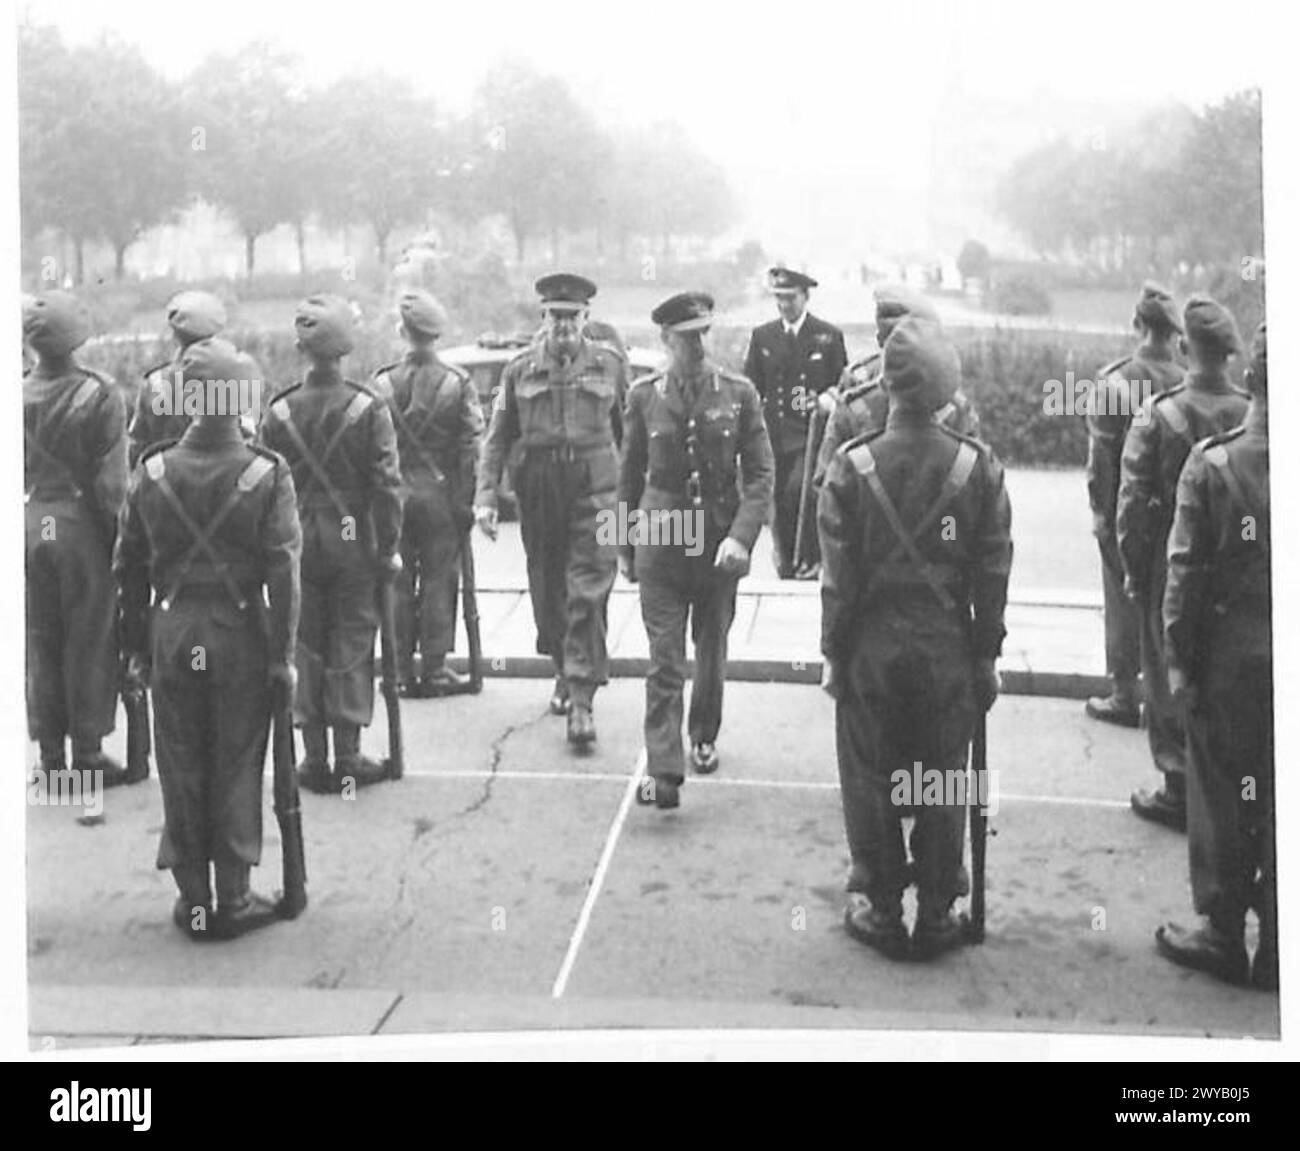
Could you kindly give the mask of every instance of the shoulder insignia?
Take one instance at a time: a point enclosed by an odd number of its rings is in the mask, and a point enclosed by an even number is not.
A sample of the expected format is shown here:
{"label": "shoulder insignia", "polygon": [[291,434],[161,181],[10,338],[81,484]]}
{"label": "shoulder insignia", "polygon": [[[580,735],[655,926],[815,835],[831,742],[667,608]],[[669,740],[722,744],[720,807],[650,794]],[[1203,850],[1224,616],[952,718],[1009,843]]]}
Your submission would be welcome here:
{"label": "shoulder insignia", "polygon": [[74,411],[82,407],[98,394],[100,388],[101,380],[94,376],[88,376],[78,388],[72,398],[69,410]]}
{"label": "shoulder insignia", "polygon": [[173,361],[167,360],[156,364],[146,369],[142,374],[144,379],[147,381],[151,380],[154,376],[160,373],[166,373],[168,369],[173,368]]}
{"label": "shoulder insignia", "polygon": [[1133,357],[1130,355],[1125,355],[1108,364],[1101,368],[1099,375],[1104,378],[1114,373],[1132,361]]}
{"label": "shoulder insignia", "polygon": [[1159,403],[1167,400],[1173,396],[1181,393],[1186,390],[1186,382],[1180,382],[1161,392],[1156,393],[1151,397],[1152,403]]}
{"label": "shoulder insignia", "polygon": [[469,372],[459,365],[444,362],[449,374],[462,383],[470,382],[472,378]]}
{"label": "shoulder insignia", "polygon": [[163,454],[159,451],[148,454],[142,461],[144,463],[146,472],[152,480],[157,481],[161,479],[165,472],[165,466]]}
{"label": "shoulder insignia", "polygon": [[237,481],[237,487],[244,492],[249,492],[256,488],[261,481],[276,468],[275,462],[264,455],[259,454],[244,468]]}
{"label": "shoulder insignia", "polygon": [[287,402],[284,398],[277,398],[269,406],[268,411],[282,421],[289,422],[291,415],[290,408]]}
{"label": "shoulder insignia", "polygon": [[858,473],[864,475],[875,470],[875,460],[868,443],[874,436],[868,435],[849,441],[842,449]]}
{"label": "shoulder insignia", "polygon": [[1228,462],[1228,453],[1225,447],[1220,443],[1211,442],[1203,447],[1202,454],[1207,463],[1220,468],[1226,466]]}
{"label": "shoulder insignia", "polygon": [[356,422],[372,404],[376,397],[367,390],[358,390],[347,406],[344,415],[345,422],[350,425]]}

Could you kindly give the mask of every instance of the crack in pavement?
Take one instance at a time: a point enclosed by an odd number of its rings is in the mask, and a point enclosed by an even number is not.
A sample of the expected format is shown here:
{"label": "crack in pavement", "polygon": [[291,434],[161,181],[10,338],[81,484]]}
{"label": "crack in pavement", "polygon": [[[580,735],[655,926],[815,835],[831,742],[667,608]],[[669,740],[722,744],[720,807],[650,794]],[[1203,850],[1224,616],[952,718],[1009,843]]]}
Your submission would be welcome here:
{"label": "crack in pavement", "polygon": [[[400,915],[407,898],[408,882],[416,869],[428,875],[430,866],[441,847],[441,838],[433,833],[437,828],[437,821],[422,816],[413,823],[412,835],[398,873],[395,894],[389,909],[395,915]],[[545,711],[532,720],[507,725],[489,746],[489,773],[484,782],[482,794],[466,807],[447,816],[449,820],[462,818],[483,808],[489,800],[504,756],[506,742],[517,733],[540,724],[549,718],[549,712]],[[415,922],[417,913],[412,910],[400,918],[379,943],[367,949],[376,965],[385,962],[398,940],[411,929]],[[427,842],[422,850],[418,846],[422,839]]]}
{"label": "crack in pavement", "polygon": [[482,794],[465,808],[453,814],[453,818],[459,818],[470,815],[482,809],[491,798],[495,782],[499,778],[498,772],[505,753],[505,744],[515,734],[543,723],[551,716],[548,710],[531,720],[507,725],[501,733],[489,746],[489,754],[488,775],[485,780]]}

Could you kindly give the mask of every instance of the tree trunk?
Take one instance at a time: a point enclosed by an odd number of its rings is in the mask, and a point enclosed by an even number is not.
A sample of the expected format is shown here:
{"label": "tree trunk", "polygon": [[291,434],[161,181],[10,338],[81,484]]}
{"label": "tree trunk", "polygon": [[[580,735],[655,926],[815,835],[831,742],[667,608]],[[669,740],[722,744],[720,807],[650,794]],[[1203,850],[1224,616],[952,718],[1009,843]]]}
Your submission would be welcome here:
{"label": "tree trunk", "polygon": [[376,249],[379,265],[379,269],[381,276],[387,272],[387,245],[390,234],[392,228],[385,228],[375,225],[374,229],[376,244]]}
{"label": "tree trunk", "polygon": [[131,243],[129,241],[125,243],[114,243],[115,261],[115,268],[114,272],[115,280],[120,283],[125,278],[125,258],[126,252]]}
{"label": "tree trunk", "polygon": [[245,232],[245,255],[246,273],[247,279],[251,281],[253,277],[255,268],[255,246],[257,237],[257,233]]}
{"label": "tree trunk", "polygon": [[73,237],[73,241],[75,257],[75,265],[74,284],[79,287],[83,285],[85,276],[84,241],[81,237]]}
{"label": "tree trunk", "polygon": [[299,264],[299,271],[300,277],[305,278],[307,274],[307,270],[305,239],[305,222],[300,218],[295,224],[295,233]]}

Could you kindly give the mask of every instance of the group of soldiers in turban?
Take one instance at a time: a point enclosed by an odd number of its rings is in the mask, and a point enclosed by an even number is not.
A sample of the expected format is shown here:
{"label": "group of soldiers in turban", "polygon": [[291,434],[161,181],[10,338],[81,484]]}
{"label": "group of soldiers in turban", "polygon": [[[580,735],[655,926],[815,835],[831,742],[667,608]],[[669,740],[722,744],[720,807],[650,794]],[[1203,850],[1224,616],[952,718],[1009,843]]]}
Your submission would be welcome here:
{"label": "group of soldiers in turban", "polygon": [[[289,701],[304,744],[298,779],[314,792],[336,793],[389,778],[388,766],[361,754],[360,733],[374,715],[374,645],[385,588],[397,592],[401,692],[418,698],[463,692],[467,679],[445,663],[453,644],[459,558],[473,523],[495,540],[499,493],[507,470],[517,495],[538,650],[555,666],[549,711],[566,718],[568,743],[581,754],[597,739],[593,698],[608,678],[607,602],[618,571],[637,586],[649,647],[644,723],[646,774],[637,801],[675,809],[688,775],[717,772],[728,635],[758,533],[770,522],[781,577],[821,580],[823,688],[834,698],[837,754],[850,863],[844,923],[851,936],[893,958],[932,959],[966,937],[953,905],[966,891],[963,802],[898,803],[898,772],[964,773],[975,726],[996,699],[1012,546],[1004,474],[962,386],[961,359],[929,302],[902,286],[876,293],[876,353],[850,365],[841,331],[807,311],[813,278],[777,267],[768,276],[779,319],[754,329],[741,375],[719,366],[707,347],[715,301],[701,290],[674,294],[653,310],[667,366],[634,382],[618,335],[588,315],[596,284],[561,272],[537,281],[542,327],[504,370],[486,425],[472,381],[434,350],[448,318],[428,292],[407,290],[396,304],[407,354],[362,385],[343,375],[355,318],[346,300],[316,295],[298,305],[294,327],[307,372],[258,411],[167,412],[156,396],[174,385],[255,377],[256,366],[221,335],[225,312],[205,293],[182,293],[167,310],[176,354],[145,378],[129,428],[115,388],[72,356],[90,331],[74,298],[47,292],[24,309],[24,339],[39,359],[23,383],[27,455],[28,711],[43,771],[62,770],[70,736],[74,769],[101,771],[106,785],[142,778],[105,757],[100,740],[113,730],[118,653],[152,688],[165,825],[157,860],[176,880],[175,924],[193,938],[227,938],[275,921],[279,908],[248,885],[261,851],[261,782],[272,709]],[[1162,927],[1157,944],[1171,958],[1236,980],[1276,987],[1264,329],[1247,372],[1250,400],[1228,385],[1226,365],[1241,346],[1227,311],[1199,296],[1178,317],[1165,293],[1149,288],[1134,314],[1142,346],[1103,374],[1102,389],[1139,375],[1162,386],[1124,425],[1094,412],[1088,477],[1106,578],[1111,697],[1088,702],[1097,718],[1133,723],[1143,695],[1162,789],[1133,797],[1138,813],[1188,827],[1199,930]],[[648,519],[695,516],[699,533],[609,536],[622,510]],[[1243,947],[1245,911],[1259,913],[1261,945],[1251,964]],[[688,632],[696,658],[689,709],[684,706]],[[1171,345],[1177,331],[1190,368],[1180,383]],[[904,924],[903,892],[917,887],[916,923]]]}

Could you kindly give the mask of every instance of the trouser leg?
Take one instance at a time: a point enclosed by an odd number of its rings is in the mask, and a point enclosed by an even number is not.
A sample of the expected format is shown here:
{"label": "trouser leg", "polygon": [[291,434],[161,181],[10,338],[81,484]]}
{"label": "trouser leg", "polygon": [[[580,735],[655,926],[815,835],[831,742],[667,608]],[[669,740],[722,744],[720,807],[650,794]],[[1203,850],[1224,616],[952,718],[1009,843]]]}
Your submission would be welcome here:
{"label": "trouser leg", "polygon": [[597,516],[613,511],[615,493],[610,491],[577,497],[575,501],[567,535],[567,560],[564,585],[565,599],[564,673],[574,705],[590,707],[596,688],[608,682],[607,635],[607,601],[617,573],[617,546],[610,542],[597,542]]}
{"label": "trouser leg", "polygon": [[685,648],[687,615],[687,600],[668,573],[643,573],[639,581],[641,613],[648,639],[650,664],[646,680],[644,725],[648,775],[680,783],[684,778],[684,755],[682,743],[683,699],[686,668]]}
{"label": "trouser leg", "polygon": [[687,726],[691,743],[716,743],[721,723],[726,674],[729,631],[734,619],[738,582],[736,578],[715,573],[707,554],[695,561],[697,566],[707,564],[702,581],[691,602],[691,629],[695,664]]}
{"label": "trouser leg", "polygon": [[379,621],[376,601],[377,581],[372,567],[363,557],[340,569],[332,585],[326,608],[328,614],[324,684],[324,720],[332,726],[347,724],[368,726],[373,718],[374,694],[374,653]]}
{"label": "trouser leg", "polygon": [[1141,637],[1142,623],[1138,604],[1125,594],[1122,564],[1115,539],[1111,537],[1099,542],[1102,572],[1106,668],[1116,697],[1125,703],[1138,701],[1139,695],[1137,680],[1141,665]]}
{"label": "trouser leg", "polygon": [[444,663],[446,655],[454,648],[460,569],[461,547],[469,545],[452,517],[450,505],[445,495],[439,491],[437,498],[430,501],[428,529],[423,536],[419,559],[421,574],[420,607],[420,640],[426,674]]}
{"label": "trouser leg", "polygon": [[1172,794],[1181,790],[1186,770],[1186,729],[1181,707],[1175,703],[1169,688],[1165,659],[1162,609],[1164,576],[1162,571],[1153,577],[1152,586],[1142,602],[1141,661],[1145,692],[1148,739],[1155,766],[1166,778],[1166,785]]}

